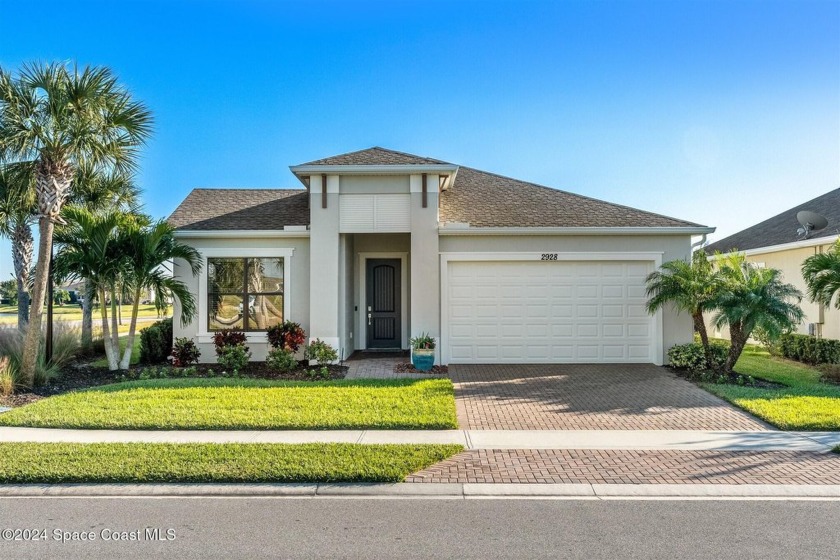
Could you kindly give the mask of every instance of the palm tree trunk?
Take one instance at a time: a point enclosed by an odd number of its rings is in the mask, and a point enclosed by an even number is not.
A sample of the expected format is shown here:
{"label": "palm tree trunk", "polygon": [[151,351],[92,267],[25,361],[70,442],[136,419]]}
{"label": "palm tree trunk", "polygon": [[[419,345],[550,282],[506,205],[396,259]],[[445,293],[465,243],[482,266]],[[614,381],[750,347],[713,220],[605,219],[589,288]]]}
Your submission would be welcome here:
{"label": "palm tree trunk", "polygon": [[82,315],[81,338],[81,344],[83,349],[88,350],[92,347],[92,310],[93,300],[95,296],[95,290],[91,281],[87,277],[84,281],[85,285],[84,297],[82,303]]}
{"label": "palm tree trunk", "polygon": [[17,286],[18,306],[18,329],[23,330],[29,320],[29,278],[34,249],[34,240],[32,234],[31,227],[27,221],[21,220],[16,223],[12,235],[12,242],[13,262]]}
{"label": "palm tree trunk", "polygon": [[52,245],[55,220],[59,219],[60,212],[72,185],[73,169],[67,162],[42,159],[37,162],[35,188],[37,196],[39,213],[39,246],[33,290],[29,326],[25,336],[21,369],[21,378],[24,385],[34,383],[40,343],[41,312],[43,312],[45,296],[49,279],[48,269],[52,254]]}
{"label": "palm tree trunk", "polygon": [[724,372],[728,374],[733,373],[733,369],[739,358],[746,344],[748,337],[748,333],[744,333],[742,324],[740,322],[730,323],[730,337],[731,345],[724,367]]}
{"label": "palm tree trunk", "polygon": [[114,348],[113,343],[113,339],[111,335],[107,307],[105,304],[106,298],[105,287],[100,287],[100,313],[102,324],[104,347],[108,364],[109,370],[113,371],[118,369],[118,361],[119,347]]}
{"label": "palm tree trunk", "polygon": [[714,369],[707,331],[704,319],[702,312],[696,312],[692,315],[694,323],[694,328],[699,334],[703,348],[707,369],[712,370]]}
{"label": "palm tree trunk", "polygon": [[31,387],[34,382],[40,345],[41,317],[44,308],[45,296],[47,289],[49,264],[52,248],[52,240],[54,224],[49,217],[40,217],[39,222],[39,249],[35,275],[32,303],[30,311],[30,318],[24,341],[23,357],[21,367],[22,384]]}
{"label": "palm tree trunk", "polygon": [[116,284],[111,286],[111,318],[111,342],[113,350],[114,363],[112,368],[109,361],[109,366],[113,372],[119,368],[120,347],[119,342],[119,327],[117,317]]}
{"label": "palm tree trunk", "polygon": [[122,360],[120,364],[120,369],[127,370],[130,366],[130,361],[133,349],[139,306],[140,294],[140,288],[138,287],[135,291],[135,295],[133,304],[128,335],[125,349]]}

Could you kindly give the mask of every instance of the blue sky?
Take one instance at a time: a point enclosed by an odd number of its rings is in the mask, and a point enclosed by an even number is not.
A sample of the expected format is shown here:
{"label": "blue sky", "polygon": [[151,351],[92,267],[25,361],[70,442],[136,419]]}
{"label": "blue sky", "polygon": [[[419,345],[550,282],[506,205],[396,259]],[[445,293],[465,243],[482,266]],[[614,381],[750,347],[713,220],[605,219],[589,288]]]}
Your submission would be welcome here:
{"label": "blue sky", "polygon": [[[299,187],[287,165],[376,145],[434,157],[718,227],[716,239],[840,186],[840,1],[750,2],[625,1],[617,2],[256,2],[22,2],[0,0],[0,66],[11,69],[31,60],[69,60],[111,67],[156,116],[156,132],[144,151],[140,178],[147,213],[165,218],[193,187]],[[0,277],[7,278],[11,268],[8,242],[0,242]]]}

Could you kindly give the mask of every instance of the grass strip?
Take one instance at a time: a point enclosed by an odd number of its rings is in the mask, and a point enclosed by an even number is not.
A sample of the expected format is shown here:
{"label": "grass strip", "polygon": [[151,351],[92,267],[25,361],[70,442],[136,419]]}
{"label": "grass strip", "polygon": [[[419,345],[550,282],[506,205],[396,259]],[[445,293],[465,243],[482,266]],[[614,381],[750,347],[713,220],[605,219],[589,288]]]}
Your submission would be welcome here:
{"label": "grass strip", "polygon": [[0,425],[51,428],[167,430],[178,429],[215,430],[351,429],[457,429],[453,386],[449,379],[344,380],[315,382],[276,381],[252,379],[211,378],[207,379],[164,379],[128,382],[102,386],[52,397],[0,414]]}
{"label": "grass strip", "polygon": [[454,455],[464,449],[458,445],[270,444],[177,444],[109,443],[80,444],[70,443],[0,443],[0,483],[244,483],[271,482],[275,483],[330,482],[400,482],[408,475]]}

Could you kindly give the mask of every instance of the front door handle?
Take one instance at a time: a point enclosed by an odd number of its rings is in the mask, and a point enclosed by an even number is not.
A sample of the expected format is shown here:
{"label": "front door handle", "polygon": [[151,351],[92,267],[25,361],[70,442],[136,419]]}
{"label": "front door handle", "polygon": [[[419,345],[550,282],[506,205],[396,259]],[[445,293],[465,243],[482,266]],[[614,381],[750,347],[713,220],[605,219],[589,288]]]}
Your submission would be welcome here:
{"label": "front door handle", "polygon": [[371,325],[371,321],[372,315],[371,313],[368,313],[368,323],[369,327]]}

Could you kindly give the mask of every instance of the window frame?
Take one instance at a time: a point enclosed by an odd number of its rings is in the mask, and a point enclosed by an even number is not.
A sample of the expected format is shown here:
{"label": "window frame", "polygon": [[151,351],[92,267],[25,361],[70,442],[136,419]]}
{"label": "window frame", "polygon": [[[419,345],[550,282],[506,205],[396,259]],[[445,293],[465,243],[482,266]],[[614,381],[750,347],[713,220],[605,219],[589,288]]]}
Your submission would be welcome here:
{"label": "window frame", "polygon": [[[198,326],[197,339],[199,343],[211,343],[216,331],[209,331],[209,275],[208,264],[210,258],[283,258],[283,321],[292,320],[291,307],[291,298],[293,287],[291,267],[295,249],[290,247],[263,248],[243,247],[232,247],[230,248],[199,248],[203,266],[202,272],[199,276],[199,293]],[[266,330],[242,330],[249,342],[266,342]]]}
{"label": "window frame", "polygon": [[[213,333],[228,329],[210,329],[211,320],[210,315],[212,311],[210,301],[211,296],[239,296],[242,300],[242,320],[243,328],[239,329],[232,328],[229,330],[236,330],[242,332],[265,333],[267,329],[248,328],[250,322],[250,297],[269,296],[281,296],[283,300],[283,321],[287,320],[285,308],[286,290],[286,272],[285,261],[287,257],[281,256],[263,257],[245,256],[227,257],[212,256],[206,257],[208,281],[208,288],[206,305],[207,323],[208,332]],[[249,276],[250,266],[253,261],[263,259],[282,259],[283,283],[282,291],[267,292],[269,291],[252,292],[249,289]],[[209,287],[209,268],[212,259],[243,260],[242,291],[211,291]]]}

